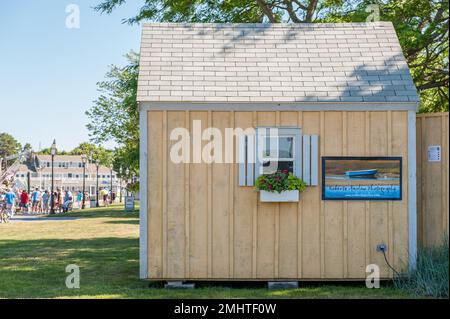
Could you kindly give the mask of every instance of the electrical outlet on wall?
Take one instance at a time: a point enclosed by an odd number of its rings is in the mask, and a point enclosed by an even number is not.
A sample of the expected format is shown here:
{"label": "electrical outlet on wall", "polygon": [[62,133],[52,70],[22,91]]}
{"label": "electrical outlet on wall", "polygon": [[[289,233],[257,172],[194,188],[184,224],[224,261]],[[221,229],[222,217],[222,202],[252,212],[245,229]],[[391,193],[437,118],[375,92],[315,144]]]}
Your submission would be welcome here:
{"label": "electrical outlet on wall", "polygon": [[387,250],[387,245],[383,244],[378,244],[376,248],[377,251],[380,252],[384,252],[382,251],[386,252]]}

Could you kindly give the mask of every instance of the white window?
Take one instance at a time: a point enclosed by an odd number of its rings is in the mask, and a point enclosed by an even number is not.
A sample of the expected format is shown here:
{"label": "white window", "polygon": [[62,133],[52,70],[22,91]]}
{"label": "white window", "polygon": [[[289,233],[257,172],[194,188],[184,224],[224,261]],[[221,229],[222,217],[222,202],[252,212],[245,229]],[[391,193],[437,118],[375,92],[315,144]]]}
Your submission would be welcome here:
{"label": "white window", "polygon": [[256,130],[256,135],[252,134],[239,136],[238,140],[239,170],[239,186],[253,186],[256,179],[263,174],[270,174],[279,171],[287,170],[303,180],[309,186],[318,186],[319,139],[318,135],[303,135],[301,128],[295,127],[258,127]]}
{"label": "white window", "polygon": [[297,176],[301,176],[302,141],[301,136],[301,129],[292,127],[261,127],[257,128],[256,149],[256,154],[255,177],[264,174],[271,174],[280,171],[286,170]]}

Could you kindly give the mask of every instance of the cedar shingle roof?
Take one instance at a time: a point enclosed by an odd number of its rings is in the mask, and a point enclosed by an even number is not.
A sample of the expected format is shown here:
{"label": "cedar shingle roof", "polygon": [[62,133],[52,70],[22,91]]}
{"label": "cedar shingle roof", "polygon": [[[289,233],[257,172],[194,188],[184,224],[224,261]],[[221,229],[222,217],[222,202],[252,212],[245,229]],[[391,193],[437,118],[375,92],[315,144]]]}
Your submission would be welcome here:
{"label": "cedar shingle roof", "polygon": [[418,96],[391,22],[374,23],[322,24],[193,24],[155,23],[143,24],[138,92],[138,101],[182,102],[359,102],[418,102]]}

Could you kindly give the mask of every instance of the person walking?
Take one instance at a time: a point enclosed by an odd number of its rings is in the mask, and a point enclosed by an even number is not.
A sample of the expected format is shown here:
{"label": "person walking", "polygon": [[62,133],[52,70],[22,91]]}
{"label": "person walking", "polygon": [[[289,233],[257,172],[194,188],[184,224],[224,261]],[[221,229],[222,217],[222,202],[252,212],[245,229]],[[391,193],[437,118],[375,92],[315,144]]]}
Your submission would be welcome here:
{"label": "person walking", "polygon": [[89,192],[87,191],[83,194],[84,196],[85,206],[86,204],[87,203],[90,205],[91,196]]}
{"label": "person walking", "polygon": [[3,191],[0,187],[0,223],[7,222],[8,222],[9,217],[8,217],[6,209],[6,195],[5,197],[6,191]]}
{"label": "person walking", "polygon": [[54,191],[53,194],[53,203],[51,205],[53,206],[53,210],[56,214],[57,213],[58,203],[58,191]]}
{"label": "person walking", "polygon": [[23,190],[21,194],[20,201],[21,212],[24,213],[24,212],[28,212],[29,200],[29,196],[25,189]]}
{"label": "person walking", "polygon": [[62,211],[64,212],[68,212],[69,210],[73,199],[72,194],[69,189],[65,193],[64,197],[64,201],[62,207]]}
{"label": "person walking", "polygon": [[109,192],[106,189],[102,188],[100,192],[101,195],[103,199],[103,203],[106,208],[108,205],[108,196]]}
{"label": "person walking", "polygon": [[60,189],[58,189],[57,192],[57,210],[58,212],[62,212],[63,198],[63,191]]}
{"label": "person walking", "polygon": [[15,207],[19,207],[17,208],[21,209],[21,197],[22,191],[20,189],[16,189],[15,194]]}
{"label": "person walking", "polygon": [[50,195],[48,190],[45,190],[45,191],[42,196],[42,212],[45,213],[49,213],[49,203]]}
{"label": "person walking", "polygon": [[32,212],[35,213],[39,213],[39,209],[41,197],[41,193],[39,190],[39,188],[36,188],[33,192],[31,196],[32,202]]}
{"label": "person walking", "polygon": [[37,204],[37,209],[36,209],[38,214],[42,214],[42,199],[43,191],[40,190],[41,195]]}
{"label": "person walking", "polygon": [[83,194],[82,192],[78,190],[77,195],[77,207],[80,208],[81,208],[82,205],[81,205],[83,198]]}
{"label": "person walking", "polygon": [[6,205],[6,210],[7,214],[11,219],[14,215],[15,211],[15,204],[16,196],[14,192],[9,189],[8,189],[5,195]]}

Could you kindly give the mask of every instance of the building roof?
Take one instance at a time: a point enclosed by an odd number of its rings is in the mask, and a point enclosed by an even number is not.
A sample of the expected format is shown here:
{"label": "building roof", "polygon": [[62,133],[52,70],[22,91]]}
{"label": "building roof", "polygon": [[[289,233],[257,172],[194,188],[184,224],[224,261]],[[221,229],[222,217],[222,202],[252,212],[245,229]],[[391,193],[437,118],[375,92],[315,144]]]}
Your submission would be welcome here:
{"label": "building roof", "polygon": [[17,167],[17,171],[20,172],[26,172],[30,171],[27,165],[23,164],[19,164]]}
{"label": "building roof", "polygon": [[[68,168],[54,167],[54,173],[57,174],[63,173],[65,174],[69,173],[76,174],[82,174],[83,172],[83,168],[73,167]],[[37,171],[33,170],[32,170],[26,165],[20,165],[18,168],[18,172],[23,173],[27,173],[28,171],[33,173]],[[89,164],[86,168],[86,174],[95,174],[96,172],[96,168],[95,164]],[[99,174],[110,174],[110,168],[103,166],[99,165]],[[39,172],[43,174],[50,174],[52,170],[51,171],[51,167],[44,167],[40,169],[39,169],[38,173]],[[114,174],[118,173],[115,171],[113,171],[113,175]]]}
{"label": "building roof", "polygon": [[[81,155],[55,155],[54,162],[67,162],[78,163],[82,162]],[[64,173],[83,174],[83,167],[62,167],[54,166],[54,173]],[[35,155],[39,162],[51,162],[51,155],[43,154],[35,154]],[[95,173],[96,171],[96,165],[93,163],[88,163],[86,169],[86,174]],[[109,167],[100,164],[99,169],[99,174],[109,174],[111,170]],[[40,168],[40,173],[51,173],[51,167],[46,167],[44,166]],[[27,166],[22,164],[20,167],[19,171],[28,171],[29,169]],[[113,170],[114,174],[117,173]]]}
{"label": "building roof", "polygon": [[[81,155],[55,155],[54,160],[54,161],[59,162],[82,162]],[[43,154],[36,154],[36,157],[41,161],[51,161],[52,157],[51,155]]]}
{"label": "building roof", "polygon": [[138,101],[145,102],[418,102],[418,96],[394,29],[391,22],[372,23],[306,24],[197,24],[151,23],[143,24],[138,91]]}

